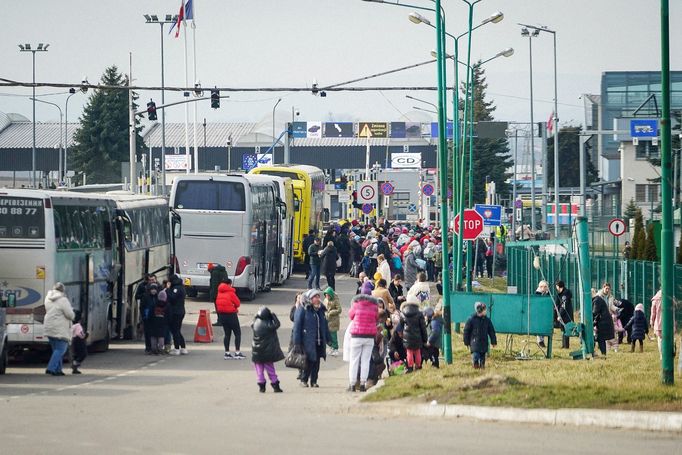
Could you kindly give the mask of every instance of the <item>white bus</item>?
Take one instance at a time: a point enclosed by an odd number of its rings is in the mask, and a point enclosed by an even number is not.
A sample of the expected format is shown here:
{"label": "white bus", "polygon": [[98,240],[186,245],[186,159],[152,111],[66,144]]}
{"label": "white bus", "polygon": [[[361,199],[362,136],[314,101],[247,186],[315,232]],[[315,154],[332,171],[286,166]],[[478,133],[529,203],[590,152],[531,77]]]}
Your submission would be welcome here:
{"label": "white bus", "polygon": [[[2,303],[6,308],[8,339],[11,349],[47,347],[42,325],[45,313],[44,300],[46,292],[58,281],[64,283],[67,295],[74,309],[81,311],[84,324],[89,334],[88,343],[98,350],[107,350],[111,338],[132,337],[135,320],[128,308],[134,307],[129,294],[134,284],[141,281],[151,262],[143,261],[141,268],[129,267],[131,254],[150,258],[165,254],[165,265],[153,266],[159,271],[167,269],[170,259],[168,212],[165,200],[147,197],[52,191],[4,189],[0,192],[0,292]],[[125,206],[135,200],[138,207]],[[145,221],[135,223],[141,216]],[[135,244],[135,239],[143,239]]]}
{"label": "white bus", "polygon": [[209,289],[210,274],[207,267],[212,263],[224,265],[235,286],[248,301],[254,299],[257,292],[269,290],[272,283],[272,266],[276,252],[277,202],[274,183],[270,181],[250,181],[243,175],[200,174],[179,176],[174,180],[170,200],[170,207],[181,221],[181,228],[175,231],[175,271],[184,281],[190,296]]}
{"label": "white bus", "polygon": [[244,176],[251,181],[259,182],[273,182],[275,190],[277,207],[278,223],[275,235],[277,240],[276,252],[272,268],[272,284],[277,285],[282,285],[290,277],[293,272],[293,261],[294,257],[293,244],[294,220],[295,207],[294,206],[294,190],[292,180],[289,178],[265,175],[248,174]]}

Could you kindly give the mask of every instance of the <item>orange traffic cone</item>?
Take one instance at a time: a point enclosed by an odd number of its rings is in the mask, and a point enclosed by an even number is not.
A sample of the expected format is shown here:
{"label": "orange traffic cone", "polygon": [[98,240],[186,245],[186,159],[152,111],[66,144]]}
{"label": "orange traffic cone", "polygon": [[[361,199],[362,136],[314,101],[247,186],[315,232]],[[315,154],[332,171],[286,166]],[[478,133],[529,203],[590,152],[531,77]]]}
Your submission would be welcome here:
{"label": "orange traffic cone", "polygon": [[199,343],[211,343],[213,339],[210,320],[208,310],[201,309],[199,314],[199,318],[195,329],[194,338],[194,342]]}

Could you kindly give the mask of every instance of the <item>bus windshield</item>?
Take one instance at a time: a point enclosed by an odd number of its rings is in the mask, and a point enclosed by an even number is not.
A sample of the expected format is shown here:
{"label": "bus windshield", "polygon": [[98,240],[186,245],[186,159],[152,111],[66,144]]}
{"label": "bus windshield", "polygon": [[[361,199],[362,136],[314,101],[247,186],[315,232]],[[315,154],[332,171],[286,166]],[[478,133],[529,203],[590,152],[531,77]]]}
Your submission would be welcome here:
{"label": "bus windshield", "polygon": [[43,199],[4,196],[0,196],[0,238],[45,239],[45,231],[44,227],[45,223],[44,206]]}
{"label": "bus windshield", "polygon": [[204,180],[183,180],[178,183],[175,195],[174,207],[178,209],[206,210],[215,211],[246,211],[244,183],[239,182]]}

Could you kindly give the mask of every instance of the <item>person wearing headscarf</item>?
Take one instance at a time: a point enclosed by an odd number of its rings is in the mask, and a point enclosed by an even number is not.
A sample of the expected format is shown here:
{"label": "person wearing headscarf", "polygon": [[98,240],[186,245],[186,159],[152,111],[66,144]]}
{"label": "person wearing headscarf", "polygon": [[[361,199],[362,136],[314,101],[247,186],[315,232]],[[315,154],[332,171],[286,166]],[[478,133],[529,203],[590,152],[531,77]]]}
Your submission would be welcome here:
{"label": "person wearing headscarf", "polygon": [[329,333],[328,322],[325,315],[326,309],[322,303],[322,295],[320,291],[311,289],[303,294],[303,306],[296,310],[294,325],[294,344],[302,347],[307,356],[307,365],[300,382],[302,387],[310,387],[315,388],[319,387],[318,380],[321,359],[326,359],[326,346],[331,337]]}
{"label": "person wearing headscarf", "polygon": [[54,376],[64,376],[62,368],[63,358],[68,348],[71,337],[71,325],[75,315],[70,302],[65,293],[65,287],[61,282],[57,282],[50,291],[47,292],[44,304],[46,312],[44,319],[44,334],[48,339],[52,352],[51,357],[48,363],[45,373]]}

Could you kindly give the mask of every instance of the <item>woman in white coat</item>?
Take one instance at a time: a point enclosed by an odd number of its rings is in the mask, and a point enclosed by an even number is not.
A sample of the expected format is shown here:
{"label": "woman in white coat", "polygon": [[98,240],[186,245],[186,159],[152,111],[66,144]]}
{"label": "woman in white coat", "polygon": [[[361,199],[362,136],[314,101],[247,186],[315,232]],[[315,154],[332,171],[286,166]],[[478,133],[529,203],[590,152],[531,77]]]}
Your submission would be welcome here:
{"label": "woman in white coat", "polygon": [[68,348],[71,337],[71,325],[75,315],[73,310],[71,304],[65,294],[65,288],[63,284],[59,282],[54,285],[52,290],[48,291],[45,301],[46,314],[44,320],[44,333],[48,338],[52,350],[52,354],[45,373],[55,376],[63,376],[62,365],[64,355]]}
{"label": "woman in white coat", "polygon": [[377,271],[381,274],[383,279],[388,283],[392,282],[391,281],[391,272],[390,265],[388,261],[382,253],[377,258],[378,262],[378,266]]}

